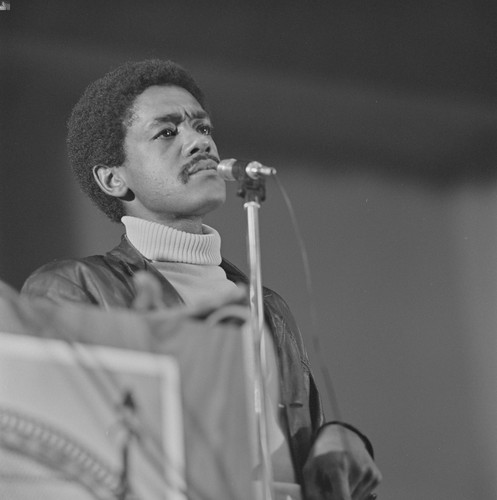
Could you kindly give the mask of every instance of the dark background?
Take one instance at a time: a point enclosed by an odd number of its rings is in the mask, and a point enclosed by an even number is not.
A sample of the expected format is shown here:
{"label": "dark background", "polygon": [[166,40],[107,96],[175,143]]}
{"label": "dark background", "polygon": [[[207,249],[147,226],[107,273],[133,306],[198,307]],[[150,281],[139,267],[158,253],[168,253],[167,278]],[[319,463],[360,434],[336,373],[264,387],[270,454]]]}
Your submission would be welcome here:
{"label": "dark background", "polygon": [[[275,167],[293,203],[310,258],[323,359],[333,376],[344,418],[362,428],[374,440],[385,481],[379,492],[384,500],[495,498],[497,455],[495,382],[497,375],[497,263],[496,93],[497,59],[497,4],[493,1],[250,1],[35,1],[11,1],[11,11],[0,12],[1,78],[0,276],[18,289],[35,267],[55,258],[103,252],[117,242],[122,228],[105,220],[78,191],[65,160],[65,123],[71,109],[87,84],[121,62],[151,57],[170,58],[189,69],[207,94],[222,157],[253,158]],[[268,183],[268,196],[261,213],[264,280],[287,298],[306,336],[316,368],[320,360],[312,349],[309,301],[298,245],[281,195],[275,183]],[[232,185],[226,208],[207,221],[222,232],[224,254],[245,268],[245,213]]]}

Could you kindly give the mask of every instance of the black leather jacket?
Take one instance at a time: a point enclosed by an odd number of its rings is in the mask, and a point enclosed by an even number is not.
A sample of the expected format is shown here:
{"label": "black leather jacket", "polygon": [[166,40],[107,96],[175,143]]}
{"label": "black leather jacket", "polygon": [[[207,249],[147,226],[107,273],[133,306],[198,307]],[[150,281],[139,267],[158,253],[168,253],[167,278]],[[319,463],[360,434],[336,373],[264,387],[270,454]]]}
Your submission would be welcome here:
{"label": "black leather jacket", "polygon": [[[144,270],[151,272],[162,284],[163,298],[166,305],[175,306],[183,302],[177,291],[148,260],[141,255],[124,236],[120,244],[105,255],[99,255],[78,259],[52,262],[42,267],[30,276],[24,285],[21,293],[34,297],[46,297],[56,302],[71,301],[93,304],[106,308],[117,307],[129,308],[135,296],[132,277],[137,271]],[[302,470],[314,438],[324,419],[319,395],[310,370],[309,362],[299,330],[287,305],[280,296],[268,288],[263,288],[265,319],[273,334],[280,368],[280,401],[285,411],[290,447],[297,481],[302,484]],[[231,263],[223,259],[221,266],[231,281],[247,283],[247,277]]]}

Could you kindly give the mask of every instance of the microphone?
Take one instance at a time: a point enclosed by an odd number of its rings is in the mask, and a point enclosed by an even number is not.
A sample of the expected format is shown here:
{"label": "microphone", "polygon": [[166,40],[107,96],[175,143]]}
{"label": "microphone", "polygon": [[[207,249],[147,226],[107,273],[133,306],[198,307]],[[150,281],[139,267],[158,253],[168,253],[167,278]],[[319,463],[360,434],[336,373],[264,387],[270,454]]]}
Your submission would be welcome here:
{"label": "microphone", "polygon": [[276,169],[271,167],[267,167],[256,161],[248,161],[232,159],[227,159],[221,161],[217,166],[217,172],[224,180],[229,181],[243,180],[244,178],[248,177],[255,180],[259,178],[272,176],[276,175]]}

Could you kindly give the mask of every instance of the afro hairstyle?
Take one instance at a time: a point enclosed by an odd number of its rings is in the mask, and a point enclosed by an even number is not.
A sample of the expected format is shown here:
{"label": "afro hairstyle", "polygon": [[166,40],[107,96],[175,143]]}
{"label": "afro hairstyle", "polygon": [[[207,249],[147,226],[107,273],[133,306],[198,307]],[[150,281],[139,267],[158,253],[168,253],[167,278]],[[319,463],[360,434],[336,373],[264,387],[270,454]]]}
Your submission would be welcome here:
{"label": "afro hairstyle", "polygon": [[93,176],[93,167],[97,165],[120,166],[125,162],[124,142],[127,122],[130,117],[135,99],[150,86],[159,85],[174,85],[186,89],[205,109],[205,100],[201,90],[187,71],[174,62],[154,59],[137,62],[128,62],[118,67],[89,85],[73,109],[68,123],[67,149],[69,162],[83,192],[114,222],[119,222],[124,213],[124,208],[120,199],[106,194],[100,189]]}

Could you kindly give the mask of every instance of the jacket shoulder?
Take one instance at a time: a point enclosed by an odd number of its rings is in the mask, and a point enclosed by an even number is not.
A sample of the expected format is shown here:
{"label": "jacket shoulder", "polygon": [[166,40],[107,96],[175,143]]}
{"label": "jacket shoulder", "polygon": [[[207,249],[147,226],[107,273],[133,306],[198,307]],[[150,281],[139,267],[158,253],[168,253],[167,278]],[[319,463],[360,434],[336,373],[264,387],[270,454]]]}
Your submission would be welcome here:
{"label": "jacket shoulder", "polygon": [[58,303],[68,301],[106,306],[126,306],[132,299],[132,287],[130,277],[126,277],[127,271],[125,266],[116,267],[115,263],[111,263],[111,259],[108,255],[98,255],[77,259],[71,259],[54,261],[44,265],[31,274],[22,287],[21,294],[32,297],[44,297]]}

